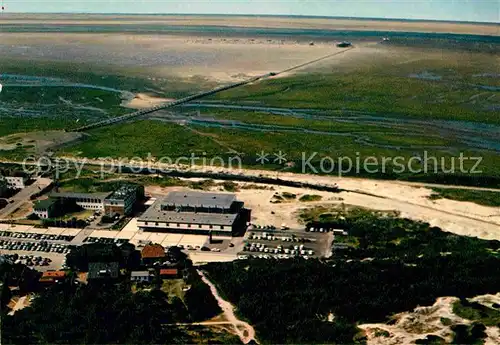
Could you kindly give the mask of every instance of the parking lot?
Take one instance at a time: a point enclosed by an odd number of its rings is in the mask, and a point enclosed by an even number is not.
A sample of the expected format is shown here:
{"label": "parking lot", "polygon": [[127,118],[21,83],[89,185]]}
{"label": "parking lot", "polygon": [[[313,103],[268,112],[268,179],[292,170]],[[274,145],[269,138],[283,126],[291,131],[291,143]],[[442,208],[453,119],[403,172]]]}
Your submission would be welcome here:
{"label": "parking lot", "polygon": [[15,251],[0,249],[0,255],[4,255],[8,259],[14,262],[25,264],[30,267],[42,272],[47,271],[54,270],[58,270],[62,268],[65,260],[65,254],[53,253],[54,252],[44,253],[36,253],[28,251],[17,250]]}
{"label": "parking lot", "polygon": [[16,231],[17,232],[6,230],[0,230],[0,250],[38,252],[67,254],[69,250],[68,246],[75,236],[71,235],[53,234]]}
{"label": "parking lot", "polygon": [[332,233],[308,232],[301,230],[268,230],[254,229],[248,231],[244,241],[243,250],[237,255],[241,258],[253,257],[269,259],[271,258],[284,259],[295,257],[312,258],[329,256],[331,253],[331,246],[333,239]]}

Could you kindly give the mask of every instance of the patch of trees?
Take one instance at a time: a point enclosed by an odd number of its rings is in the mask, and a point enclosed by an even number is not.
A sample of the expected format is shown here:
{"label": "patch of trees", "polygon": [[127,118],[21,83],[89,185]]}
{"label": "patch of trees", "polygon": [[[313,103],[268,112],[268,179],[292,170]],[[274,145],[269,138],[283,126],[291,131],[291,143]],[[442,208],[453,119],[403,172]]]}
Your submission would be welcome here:
{"label": "patch of trees", "polygon": [[[445,233],[424,223],[366,212],[356,212],[346,216],[345,229],[360,243],[358,247],[335,254],[334,258],[328,261],[295,259],[275,262],[270,266],[269,261],[254,259],[232,263],[215,263],[205,266],[210,276],[220,287],[229,300],[237,305],[238,311],[255,326],[260,339],[273,343],[351,343],[362,340],[357,333],[356,323],[386,322],[387,318],[396,313],[412,310],[419,305],[432,305],[438,297],[445,296],[472,297],[480,294],[497,293],[500,285],[500,259],[498,255],[498,241],[487,241]],[[327,322],[326,318],[332,312],[335,316],[334,324]],[[373,258],[370,262],[360,260],[368,257]]]}
{"label": "patch of trees", "polygon": [[445,255],[449,253],[460,253],[465,256],[487,255],[500,249],[500,241],[490,241],[458,235],[443,231],[437,227],[431,227],[428,223],[415,221],[405,218],[400,218],[394,215],[368,211],[360,209],[354,209],[347,213],[330,213],[318,215],[316,219],[309,221],[308,226],[328,228],[338,228],[346,230],[353,241],[357,243],[356,248],[350,248],[346,250],[334,253],[337,258],[353,259],[374,258],[384,258],[399,259],[411,263],[418,263],[419,257],[433,257]]}
{"label": "patch of trees", "polygon": [[190,342],[188,336],[175,327],[165,327],[161,324],[170,324],[176,322],[175,316],[183,312],[177,310],[182,304],[170,304],[165,294],[161,291],[143,292],[132,294],[126,286],[118,285],[106,285],[97,287],[87,286],[72,287],[68,285],[54,287],[44,292],[33,301],[31,307],[18,311],[12,316],[2,316],[2,329],[3,343],[10,344],[108,344],[112,343],[135,344],[182,343]]}
{"label": "patch of trees", "polygon": [[420,345],[442,345],[446,344],[446,340],[438,336],[434,335],[428,335],[423,339],[417,339],[415,342],[415,344]]}
{"label": "patch of trees", "polygon": [[41,273],[28,267],[24,265],[20,264],[11,263],[7,261],[2,261],[0,264],[0,281],[6,286],[15,286],[19,287],[19,293],[25,293],[35,291],[37,287],[38,280],[41,275]]}
{"label": "patch of trees", "polygon": [[486,328],[483,324],[479,323],[474,323],[470,325],[459,324],[451,327],[455,334],[453,339],[452,344],[458,344],[456,345],[464,344],[479,345],[484,343],[483,341],[487,336],[486,332]]}
{"label": "patch of trees", "polygon": [[[81,285],[75,285],[71,281],[53,286],[41,292],[32,302],[31,306],[18,311],[12,317],[4,307],[1,311],[2,323],[2,343],[9,344],[177,344],[194,343],[199,335],[193,333],[191,328],[185,329],[175,326],[175,323],[187,323],[197,321],[203,321],[220,313],[220,309],[210,291],[203,288],[204,284],[194,270],[188,282],[192,285],[192,293],[186,295],[184,302],[176,296],[170,300],[168,295],[157,289],[132,293],[128,282]],[[2,266],[3,278],[12,270],[11,266],[8,270]],[[10,296],[1,294],[7,301]]]}
{"label": "patch of trees", "polygon": [[193,269],[187,282],[192,287],[186,292],[184,300],[189,311],[192,321],[202,321],[210,319],[221,313],[222,311],[215,298],[212,294],[208,285],[205,284]]}
{"label": "patch of trees", "polygon": [[134,269],[140,266],[140,261],[141,257],[140,254],[133,245],[129,244],[124,245],[120,248],[114,244],[93,243],[91,244],[85,244],[74,248],[66,255],[66,264],[70,267],[80,271],[88,271],[88,266],[89,262],[118,262],[122,268]]}
{"label": "patch of trees", "polygon": [[79,229],[84,228],[87,226],[87,222],[83,220],[79,219],[77,219],[73,217],[74,218],[68,219],[70,220],[50,219],[44,219],[42,220],[42,224],[46,227],[58,227],[73,228],[77,228]]}

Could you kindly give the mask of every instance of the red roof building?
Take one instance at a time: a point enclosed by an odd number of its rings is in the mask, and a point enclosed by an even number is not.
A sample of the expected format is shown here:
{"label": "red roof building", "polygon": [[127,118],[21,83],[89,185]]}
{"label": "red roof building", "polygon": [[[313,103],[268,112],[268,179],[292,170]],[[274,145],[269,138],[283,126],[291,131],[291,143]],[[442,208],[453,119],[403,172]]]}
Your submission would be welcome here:
{"label": "red roof building", "polygon": [[165,251],[164,247],[158,244],[150,244],[152,245],[147,245],[142,249],[141,254],[142,258],[164,258],[165,256]]}
{"label": "red roof building", "polygon": [[165,278],[176,278],[178,275],[178,269],[160,269],[160,277]]}
{"label": "red roof building", "polygon": [[56,283],[65,279],[66,277],[66,272],[64,271],[47,271],[42,274],[42,276],[39,280],[40,283],[50,283],[48,284]]}
{"label": "red roof building", "polygon": [[152,245],[147,245],[142,249],[141,253],[142,259],[144,264],[149,264],[164,259],[166,256],[164,247],[158,244],[150,244]]}

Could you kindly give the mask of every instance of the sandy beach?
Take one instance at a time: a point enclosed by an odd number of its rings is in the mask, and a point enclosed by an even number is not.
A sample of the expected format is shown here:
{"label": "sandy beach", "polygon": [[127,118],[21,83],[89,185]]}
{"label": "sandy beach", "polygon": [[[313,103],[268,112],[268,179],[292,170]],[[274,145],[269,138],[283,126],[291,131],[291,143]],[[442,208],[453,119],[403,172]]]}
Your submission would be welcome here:
{"label": "sandy beach", "polygon": [[[287,40],[259,38],[214,38],[191,36],[119,34],[60,33],[56,35],[49,33],[0,33],[0,55],[5,59],[28,59],[32,61],[47,61],[79,63],[124,70],[129,75],[138,74],[155,78],[174,76],[181,79],[200,78],[223,83],[243,80],[253,76],[286,69],[343,50],[335,46],[336,41],[326,43],[317,42],[312,46],[307,42],[299,42],[292,38]],[[365,42],[359,46],[370,45]]]}
{"label": "sandy beach", "polygon": [[250,28],[307,29],[336,30],[371,31],[427,32],[487,35],[500,36],[500,25],[481,23],[469,23],[426,21],[377,20],[369,19],[348,19],[313,17],[235,16],[157,15],[112,15],[78,14],[73,15],[63,14],[14,14],[6,13],[0,20],[0,24],[42,24],[65,25],[71,24],[100,25],[143,25],[147,24],[156,25],[181,26],[221,26]]}

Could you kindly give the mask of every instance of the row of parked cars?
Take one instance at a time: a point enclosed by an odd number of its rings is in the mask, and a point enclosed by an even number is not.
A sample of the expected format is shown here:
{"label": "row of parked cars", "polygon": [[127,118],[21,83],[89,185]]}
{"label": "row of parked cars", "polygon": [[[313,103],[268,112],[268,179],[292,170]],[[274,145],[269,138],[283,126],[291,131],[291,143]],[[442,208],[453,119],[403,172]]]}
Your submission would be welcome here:
{"label": "row of parked cars", "polygon": [[293,236],[276,236],[271,233],[267,235],[266,231],[261,234],[252,233],[249,235],[249,239],[260,240],[266,240],[271,241],[280,240],[284,242],[297,242],[297,243],[301,242],[302,243],[309,242],[312,240],[305,238]]}
{"label": "row of parked cars", "polygon": [[251,229],[255,229],[272,230],[276,230],[277,228],[273,225],[263,225],[251,224],[249,225]]}
{"label": "row of parked cars", "polygon": [[25,255],[12,254],[8,255],[4,255],[4,259],[5,258],[17,264],[24,264],[28,266],[45,266],[49,265],[52,261],[50,258],[39,256],[29,255]]}
{"label": "row of parked cars", "polygon": [[73,240],[74,236],[61,235],[47,234],[25,233],[19,232],[4,231],[0,231],[0,236],[4,237],[21,238],[40,240],[49,240],[68,241],[68,242]]}
{"label": "row of parked cars", "polygon": [[337,235],[347,236],[348,234],[348,232],[342,229],[329,228],[317,227],[309,227],[304,230],[307,232],[316,232],[325,233],[332,232]]}
{"label": "row of parked cars", "polygon": [[45,241],[36,242],[24,241],[0,240],[0,249],[10,250],[29,251],[51,252],[56,253],[67,254],[70,250],[66,244],[59,244],[49,243]]}
{"label": "row of parked cars", "polygon": [[[256,254],[250,255],[244,254],[240,254],[239,256],[238,254],[238,259],[243,260],[252,258],[257,259],[255,258],[262,259],[273,259],[277,260],[282,259],[288,259],[293,258],[296,256],[285,254],[274,255],[264,254]],[[303,259],[309,259],[309,256],[304,255],[306,256],[302,256]]]}
{"label": "row of parked cars", "polygon": [[115,244],[125,243],[129,241],[127,239],[123,239],[105,238],[92,237],[88,237],[82,242],[87,243],[92,243]]}
{"label": "row of parked cars", "polygon": [[310,249],[305,248],[304,245],[300,245],[290,246],[287,248],[282,247],[284,246],[279,245],[276,247],[268,247],[264,244],[260,243],[247,243],[244,247],[244,251],[253,252],[258,252],[274,254],[285,254],[295,256],[303,256],[307,255],[311,256],[314,255],[314,251]]}

